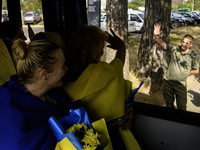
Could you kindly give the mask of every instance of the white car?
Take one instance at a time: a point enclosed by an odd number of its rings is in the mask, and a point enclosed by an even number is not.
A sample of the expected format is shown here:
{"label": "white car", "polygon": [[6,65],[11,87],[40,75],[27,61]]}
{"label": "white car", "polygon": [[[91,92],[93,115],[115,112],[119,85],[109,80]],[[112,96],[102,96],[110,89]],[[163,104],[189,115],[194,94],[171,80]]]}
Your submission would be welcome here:
{"label": "white car", "polygon": [[100,24],[100,28],[104,31],[106,31],[106,13],[101,13],[101,15],[100,22],[101,20]]}
{"label": "white car", "polygon": [[41,21],[42,21],[42,18],[38,12],[32,11],[33,12],[29,12],[25,13],[23,18],[24,24],[29,24],[27,23],[36,24]]}
{"label": "white car", "polygon": [[[129,9],[128,10],[128,32],[141,32],[143,30],[144,20],[144,13],[140,11]],[[101,22],[100,26],[102,30],[106,31],[106,13],[101,13]]]}
{"label": "white car", "polygon": [[136,10],[128,9],[128,32],[142,32],[144,24],[144,18],[145,14],[141,11]]}

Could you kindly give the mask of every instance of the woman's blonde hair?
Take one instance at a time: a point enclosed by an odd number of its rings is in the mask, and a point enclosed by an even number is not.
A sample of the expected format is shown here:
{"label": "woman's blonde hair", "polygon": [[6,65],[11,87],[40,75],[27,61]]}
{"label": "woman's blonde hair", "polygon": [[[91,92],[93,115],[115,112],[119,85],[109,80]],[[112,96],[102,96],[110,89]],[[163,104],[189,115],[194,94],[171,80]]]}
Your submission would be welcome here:
{"label": "woman's blonde hair", "polygon": [[99,62],[101,57],[103,53],[103,49],[105,45],[105,38],[106,36],[104,31],[103,31],[98,27],[91,25],[83,25],[85,26],[81,26],[74,34],[73,33],[69,41],[68,48],[67,56],[69,56],[70,57],[65,60],[71,60],[70,64],[73,64],[73,67],[81,67],[80,65],[85,66],[83,65],[87,65],[91,63],[95,63]]}
{"label": "woman's blonde hair", "polygon": [[36,77],[35,75],[38,70],[41,69],[46,69],[48,73],[53,71],[53,66],[57,61],[55,57],[54,56],[55,51],[61,48],[54,43],[46,40],[40,40],[34,41],[27,45],[24,41],[20,40],[17,40],[13,42],[12,49],[13,55],[17,62],[17,69],[18,77],[18,82],[22,84],[27,83],[32,83],[35,81]]}

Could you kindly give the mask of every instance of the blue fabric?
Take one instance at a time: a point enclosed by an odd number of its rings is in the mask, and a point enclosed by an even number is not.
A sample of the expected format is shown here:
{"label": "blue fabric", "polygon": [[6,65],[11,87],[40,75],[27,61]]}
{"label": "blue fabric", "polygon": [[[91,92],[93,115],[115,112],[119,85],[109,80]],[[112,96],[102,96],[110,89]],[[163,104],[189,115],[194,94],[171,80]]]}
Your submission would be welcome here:
{"label": "blue fabric", "polygon": [[[40,149],[49,150],[54,149],[57,141],[52,132],[48,124],[48,119],[53,115],[57,120],[67,115],[71,107],[66,101],[59,91],[55,89],[48,92],[49,97],[55,100],[60,105],[52,105],[44,102],[37,98],[33,96],[22,86],[16,82],[15,83],[14,77],[11,77],[10,81],[6,82],[3,86],[0,87],[0,114],[1,118],[0,129],[0,149],[8,150],[12,149],[13,150],[17,149],[24,150],[22,149],[31,150],[36,150]],[[79,103],[76,104],[79,105]]]}
{"label": "blue fabric", "polygon": [[64,128],[64,130],[66,130],[75,124],[79,123],[83,123],[83,122],[87,124],[90,127],[88,128],[93,128],[90,120],[86,111],[83,107],[80,107],[80,108],[73,110],[75,109],[70,109],[69,111],[69,115],[64,117],[59,120],[59,122]]}
{"label": "blue fabric", "polygon": [[62,135],[65,134],[65,130],[66,130],[75,124],[80,123],[80,124],[82,123],[86,123],[90,129],[93,128],[90,120],[89,119],[88,115],[86,111],[83,107],[81,107],[79,108],[74,110],[73,108],[69,110],[69,115],[64,117],[57,121],[53,115],[48,121],[49,124],[51,128],[52,129],[55,136],[59,143],[65,136],[66,135]]}
{"label": "blue fabric", "polygon": [[135,96],[137,92],[143,84],[143,81],[141,81],[138,87],[139,88],[134,89],[132,92],[132,93],[126,101],[125,106],[125,110],[127,110],[129,106],[133,105],[134,99]]}
{"label": "blue fabric", "polygon": [[66,130],[75,124],[80,123],[80,124],[83,123],[87,124],[90,129],[92,129],[93,128],[90,120],[89,119],[88,115],[86,111],[83,107],[81,107],[79,108],[74,110],[73,108],[69,110],[69,115],[60,119],[61,120],[56,120],[54,116],[51,117],[48,121],[49,125],[51,128],[55,136],[58,141],[59,142],[63,140],[66,137],[77,150],[81,150],[82,148],[81,144],[79,142],[76,138],[74,134],[72,132],[68,133],[65,133],[65,129]]}

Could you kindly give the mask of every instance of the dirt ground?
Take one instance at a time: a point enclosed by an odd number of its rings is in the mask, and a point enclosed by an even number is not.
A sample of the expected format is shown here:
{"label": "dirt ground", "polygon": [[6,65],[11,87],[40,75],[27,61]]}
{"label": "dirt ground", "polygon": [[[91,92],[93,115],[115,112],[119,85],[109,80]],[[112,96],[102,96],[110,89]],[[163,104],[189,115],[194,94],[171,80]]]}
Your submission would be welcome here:
{"label": "dirt ground", "polygon": [[[188,97],[187,110],[189,111],[196,112],[200,113],[200,73],[196,74],[198,75],[193,75],[188,77],[187,82]],[[145,84],[144,83],[137,93],[135,97],[135,101],[145,103],[162,106],[165,106],[165,102],[163,98],[162,91],[159,91],[155,93],[149,93],[150,88],[150,84],[147,85]],[[133,89],[138,87],[140,83],[139,79],[136,78],[133,73],[130,73],[130,79],[133,83]],[[194,40],[193,49],[195,52],[196,53],[200,56],[200,50],[199,50],[197,45],[200,44],[200,37]]]}

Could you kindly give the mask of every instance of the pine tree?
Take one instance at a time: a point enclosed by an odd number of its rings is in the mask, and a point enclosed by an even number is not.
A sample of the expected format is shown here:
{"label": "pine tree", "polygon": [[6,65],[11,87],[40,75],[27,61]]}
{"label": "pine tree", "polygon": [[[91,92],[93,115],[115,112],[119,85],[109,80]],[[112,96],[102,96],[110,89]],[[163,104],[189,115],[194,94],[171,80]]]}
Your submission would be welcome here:
{"label": "pine tree", "polygon": [[[107,22],[107,31],[110,31],[110,28],[124,41],[127,46],[128,34],[128,22],[127,5],[127,0],[107,0],[106,3]],[[124,68],[124,77],[127,79],[129,79],[129,54],[127,49],[126,51],[126,58]],[[115,55],[115,53],[114,51],[107,48],[105,53],[104,58],[107,62],[111,62],[109,61],[112,60]]]}
{"label": "pine tree", "polygon": [[171,1],[161,0],[157,1],[151,0],[146,0],[145,9],[145,30],[142,34],[140,46],[138,53],[138,57],[137,66],[135,71],[137,76],[140,77],[145,78],[143,79],[150,78],[151,80],[151,87],[150,91],[156,92],[162,88],[162,85],[163,75],[165,71],[168,66],[168,58],[167,53],[155,44],[154,35],[153,37],[154,24],[156,23],[160,23],[162,27],[162,32],[163,30],[161,37],[163,41],[167,42],[169,41],[170,25],[171,3]]}

